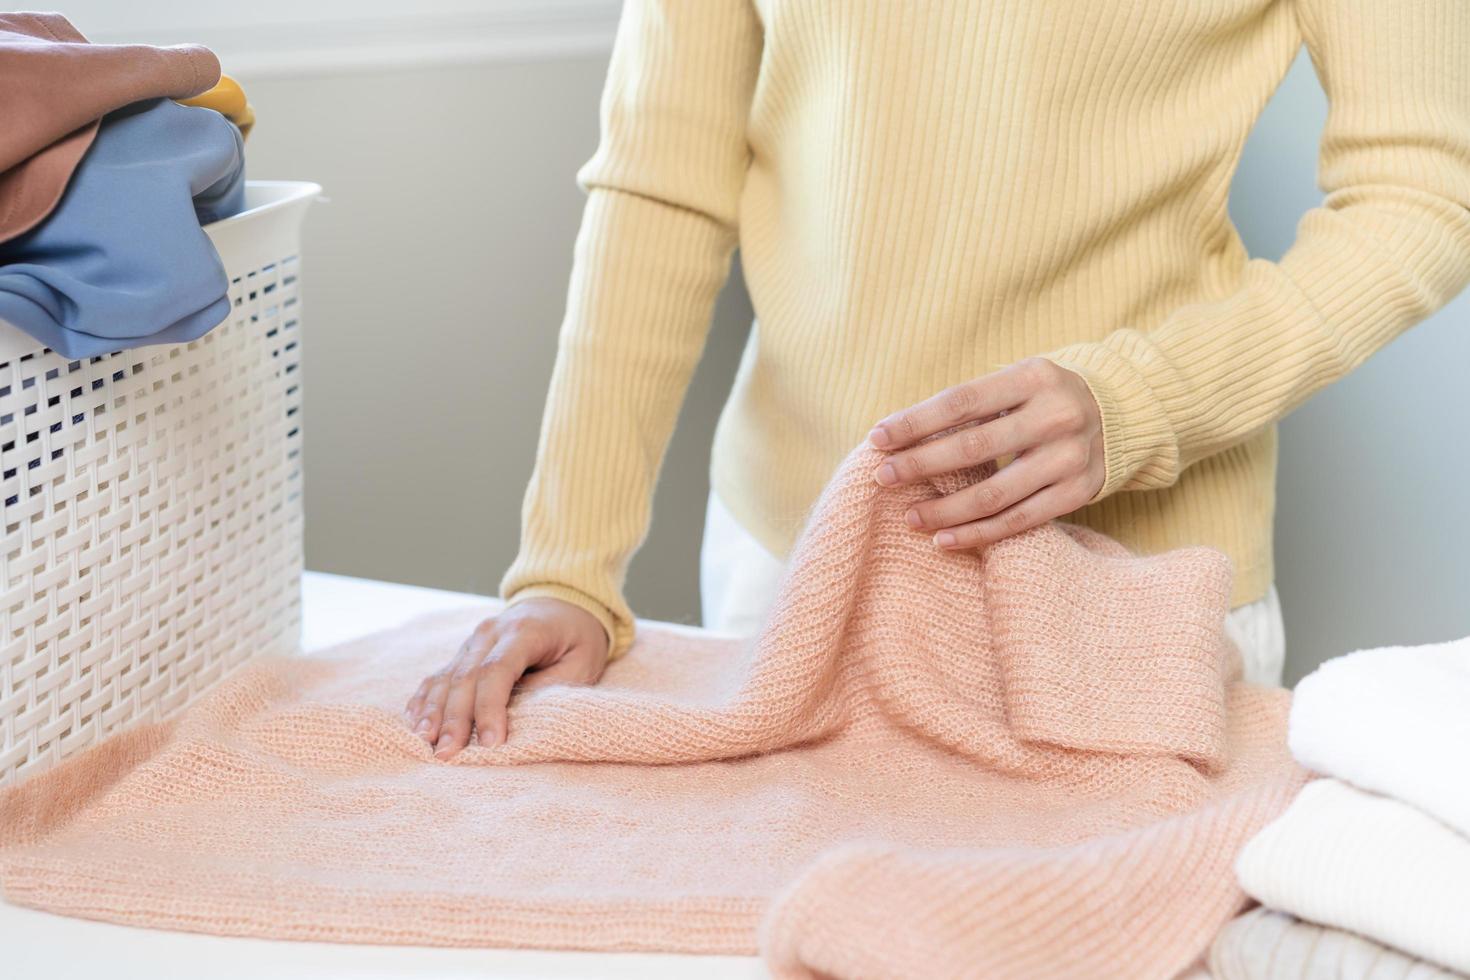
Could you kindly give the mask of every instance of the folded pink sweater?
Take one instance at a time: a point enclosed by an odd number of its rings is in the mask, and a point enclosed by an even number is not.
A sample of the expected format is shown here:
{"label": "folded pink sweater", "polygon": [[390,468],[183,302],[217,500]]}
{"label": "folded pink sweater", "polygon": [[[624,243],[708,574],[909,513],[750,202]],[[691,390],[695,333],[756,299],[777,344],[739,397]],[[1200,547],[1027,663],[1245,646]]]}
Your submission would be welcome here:
{"label": "folded pink sweater", "polygon": [[445,661],[485,609],[439,615],[343,646],[324,658],[256,662],[171,722],[132,730],[0,796],[0,880],[10,901],[67,914],[139,925],[238,935],[337,941],[765,954],[777,976],[1169,977],[1193,962],[1244,901],[1230,869],[1241,843],[1284,807],[1303,777],[1284,748],[1286,693],[1237,683],[1238,656],[1222,632],[1231,582],[1226,558],[1203,548],[1141,559],[1094,532],[1057,524],[1030,531],[980,553],[942,553],[901,520],[906,506],[937,487],[882,489],[869,478],[878,454],[856,449],[816,506],[765,631],[751,644],[651,626],[597,688],[546,688],[514,702],[507,745],[469,749],[446,765],[401,723],[400,708],[422,675]]}

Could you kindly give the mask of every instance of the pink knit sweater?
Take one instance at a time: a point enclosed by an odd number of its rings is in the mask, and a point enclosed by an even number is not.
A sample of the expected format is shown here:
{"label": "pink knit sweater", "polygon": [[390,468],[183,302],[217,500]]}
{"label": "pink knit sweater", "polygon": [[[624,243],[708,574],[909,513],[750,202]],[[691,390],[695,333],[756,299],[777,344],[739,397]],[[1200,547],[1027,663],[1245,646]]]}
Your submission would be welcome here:
{"label": "pink knit sweater", "polygon": [[1302,778],[1283,744],[1287,693],[1235,683],[1238,657],[1221,630],[1231,586],[1227,560],[1203,548],[1140,559],[1092,531],[1052,524],[978,553],[942,553],[901,521],[906,505],[936,488],[880,489],[870,478],[877,454],[857,449],[816,506],[766,630],[753,644],[652,627],[595,689],[547,688],[514,703],[509,743],[439,763],[397,713],[419,677],[445,660],[485,609],[442,615],[340,647],[330,658],[262,662],[233,677],[174,722],[132,730],[0,796],[0,880],[10,901],[62,913],[154,927],[309,940],[764,954],[778,976],[1168,977],[1190,964],[1243,902],[1230,868],[1239,845],[1284,806]]}

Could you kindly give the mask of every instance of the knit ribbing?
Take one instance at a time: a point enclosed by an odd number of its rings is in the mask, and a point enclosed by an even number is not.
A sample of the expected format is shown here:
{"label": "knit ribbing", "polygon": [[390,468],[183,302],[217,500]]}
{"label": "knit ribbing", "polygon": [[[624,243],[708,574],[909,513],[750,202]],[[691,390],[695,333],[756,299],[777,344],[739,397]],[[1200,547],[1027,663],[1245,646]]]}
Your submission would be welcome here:
{"label": "knit ribbing", "polygon": [[818,502],[765,630],[752,642],[667,626],[647,628],[596,687],[548,686],[512,701],[507,742],[439,760],[400,718],[403,698],[491,608],[455,610],[356,641],[323,658],[262,660],[165,725],[128,732],[0,795],[0,881],[8,901],[114,922],[253,936],[341,941],[753,953],[761,943],[777,977],[1173,978],[1243,904],[1230,864],[1241,846],[1288,803],[1304,776],[1285,750],[1286,691],[1238,682],[1240,664],[1224,630],[1230,570],[1221,554],[1199,547],[1139,558],[1091,529],[1048,523],[976,553],[940,551],[902,525],[905,509],[982,474],[970,471],[920,486],[881,488],[870,477],[881,456],[866,445],[853,452]]}
{"label": "knit ribbing", "polygon": [[[621,595],[622,574],[644,534],[661,457],[736,242],[758,321],[716,434],[711,480],[732,514],[777,555],[784,555],[842,454],[882,415],[1029,355],[1043,354],[1084,376],[1102,409],[1107,477],[1096,501],[1072,517],[1145,552],[1201,543],[1223,549],[1236,563],[1234,604],[1256,600],[1270,584],[1276,420],[1450,298],[1470,277],[1470,8],[1461,0],[1380,3],[1367,0],[1121,0],[1104,4],[999,0],[797,2],[793,0],[626,0],[602,102],[602,143],[577,177],[589,194],[534,477],[526,497],[521,552],[501,586],[512,599],[554,586],[610,623],[616,654],[631,640],[631,615]],[[1279,262],[1251,261],[1227,214],[1230,181],[1248,133],[1305,40],[1331,101],[1318,178],[1328,197],[1302,219],[1296,245]]]}
{"label": "knit ribbing", "polygon": [[1467,927],[1467,911],[1470,907],[1470,839],[1407,803],[1358,789],[1326,777],[1307,784],[1284,813],[1248,842],[1235,864],[1241,886],[1263,905],[1324,926],[1350,931],[1450,970],[1470,974],[1470,931]]}
{"label": "knit ribbing", "polygon": [[1230,922],[1218,935],[1211,947],[1208,963],[1211,980],[1463,980],[1462,976],[1388,948],[1356,934],[1311,923],[1259,906]]}

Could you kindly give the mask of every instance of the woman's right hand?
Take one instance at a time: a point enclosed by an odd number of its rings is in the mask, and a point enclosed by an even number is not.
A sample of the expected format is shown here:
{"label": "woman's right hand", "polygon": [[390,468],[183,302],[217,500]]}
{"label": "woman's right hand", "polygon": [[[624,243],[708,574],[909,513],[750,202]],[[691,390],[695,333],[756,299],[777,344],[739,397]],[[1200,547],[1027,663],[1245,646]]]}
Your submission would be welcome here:
{"label": "woman's right hand", "polygon": [[557,684],[593,685],[601,678],[610,650],[607,632],[595,616],[574,604],[555,598],[532,598],[517,602],[480,623],[449,663],[423,681],[405,708],[404,717],[410,728],[434,746],[437,758],[448,759],[468,744],[473,726],[478,744],[486,747],[502,744],[507,736],[507,708],[512,693]]}

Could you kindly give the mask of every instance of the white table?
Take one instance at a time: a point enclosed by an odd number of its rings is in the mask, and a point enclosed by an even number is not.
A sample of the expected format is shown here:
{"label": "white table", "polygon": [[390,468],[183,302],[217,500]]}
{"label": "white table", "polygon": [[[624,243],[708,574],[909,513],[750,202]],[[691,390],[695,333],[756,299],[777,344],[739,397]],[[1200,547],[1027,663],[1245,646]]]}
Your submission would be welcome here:
{"label": "white table", "polygon": [[[757,958],[342,945],[271,941],[164,932],[72,919],[0,903],[0,976],[22,980],[83,976],[112,980],[194,980],[202,976],[217,980],[270,977],[274,980],[373,980],[408,977],[441,980],[497,978],[644,978],[658,980],[697,976],[702,980],[747,980],[769,976]],[[486,597],[309,572],[304,579],[303,646],[309,653],[375,630],[393,627],[423,612],[487,603]]]}

